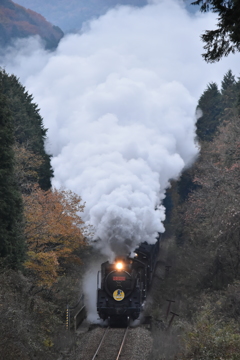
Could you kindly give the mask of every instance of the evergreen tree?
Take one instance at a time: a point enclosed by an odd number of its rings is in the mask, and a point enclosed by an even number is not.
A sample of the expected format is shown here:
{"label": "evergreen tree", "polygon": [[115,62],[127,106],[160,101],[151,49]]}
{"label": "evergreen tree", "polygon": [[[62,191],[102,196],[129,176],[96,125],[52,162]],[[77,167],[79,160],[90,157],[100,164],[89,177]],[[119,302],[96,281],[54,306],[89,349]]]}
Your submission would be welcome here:
{"label": "evergreen tree", "polygon": [[9,76],[3,70],[0,75],[3,91],[9,101],[9,106],[12,114],[15,140],[18,144],[33,153],[38,157],[40,156],[42,160],[41,164],[36,164],[36,168],[34,169],[38,175],[38,183],[43,190],[48,190],[51,186],[51,178],[53,175],[53,171],[50,164],[50,156],[45,152],[44,143],[47,131],[43,125],[43,120],[39,113],[38,106],[33,102],[33,98],[25,89],[14,75]]}
{"label": "evergreen tree", "polygon": [[211,141],[213,137],[220,122],[221,115],[222,111],[222,106],[221,102],[222,98],[221,94],[216,83],[210,83],[207,88],[207,90],[205,90],[198,103],[197,109],[202,112],[202,116],[198,119],[197,124],[197,129],[196,133],[200,141]]}
{"label": "evergreen tree", "polygon": [[236,104],[236,108],[239,116],[240,114],[240,79],[239,77],[236,83],[236,98],[237,96]]}
{"label": "evergreen tree", "polygon": [[12,120],[11,115],[7,103],[7,98],[0,92],[0,172],[0,256],[3,260],[3,264],[14,268],[18,267],[24,258],[25,250],[25,246],[23,234],[22,219],[23,210],[21,194],[18,190],[18,188],[14,174],[14,155],[13,148],[14,140]]}
{"label": "evergreen tree", "polygon": [[28,193],[33,184],[37,182],[43,190],[48,190],[51,186],[52,169],[50,163],[50,156],[46,154],[44,147],[44,142],[47,130],[43,127],[43,121],[40,115],[37,105],[33,103],[33,99],[19,82],[15,76],[10,76],[1,69],[0,74],[0,178],[0,256],[2,265],[17,268],[24,261],[26,249],[25,246],[25,239],[23,233],[23,206],[21,193]]}
{"label": "evergreen tree", "polygon": [[235,106],[236,106],[237,102],[237,83],[233,74],[231,70],[229,70],[225,75],[222,82],[221,95],[222,93],[222,106],[224,110],[224,115],[228,115],[229,116]]}
{"label": "evergreen tree", "polygon": [[202,35],[202,39],[205,44],[204,49],[207,50],[205,54],[203,54],[204,59],[208,62],[212,62],[219,61],[222,57],[240,50],[240,4],[239,0],[198,0],[191,3],[194,5],[200,5],[203,12],[210,11],[214,12],[218,14],[218,18],[217,29],[213,30],[208,30]]}
{"label": "evergreen tree", "polygon": [[221,90],[223,94],[224,92],[225,91],[229,90],[229,88],[232,88],[236,83],[236,81],[234,75],[233,75],[231,70],[229,70],[224,76],[223,80],[221,84],[222,85],[222,89]]}
{"label": "evergreen tree", "polygon": [[180,204],[185,202],[190,194],[194,191],[197,190],[198,186],[193,180],[194,176],[194,167],[184,170],[180,178],[177,183],[177,189],[179,196],[179,202]]}

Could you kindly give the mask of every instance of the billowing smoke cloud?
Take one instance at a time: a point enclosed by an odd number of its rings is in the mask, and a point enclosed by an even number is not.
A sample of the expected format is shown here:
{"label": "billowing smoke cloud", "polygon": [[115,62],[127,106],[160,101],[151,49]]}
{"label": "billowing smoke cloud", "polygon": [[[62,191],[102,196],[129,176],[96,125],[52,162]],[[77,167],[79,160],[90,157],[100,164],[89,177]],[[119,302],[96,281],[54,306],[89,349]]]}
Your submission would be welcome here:
{"label": "billowing smoke cloud", "polygon": [[55,174],[53,185],[57,187],[64,186],[80,194],[86,203],[85,219],[95,227],[95,239],[101,239],[97,243],[101,250],[109,256],[128,252],[134,249],[142,241],[154,242],[158,232],[163,232],[164,209],[160,204],[171,178],[177,178],[184,167],[189,165],[197,155],[197,147],[194,141],[195,121],[194,115],[198,97],[209,81],[218,81],[229,68],[235,69],[240,57],[231,57],[216,65],[206,65],[201,58],[202,46],[199,37],[203,30],[214,27],[215,20],[212,14],[189,15],[181,2],[174,0],[156,0],[144,8],[121,7],[110,11],[104,16],[86,25],[83,33],[68,36],[63,39],[55,53],[44,53],[36,38],[23,47],[22,43],[6,55],[7,70],[16,73],[34,96],[36,101],[40,106],[45,125],[49,129],[47,149],[53,156],[52,163]]}

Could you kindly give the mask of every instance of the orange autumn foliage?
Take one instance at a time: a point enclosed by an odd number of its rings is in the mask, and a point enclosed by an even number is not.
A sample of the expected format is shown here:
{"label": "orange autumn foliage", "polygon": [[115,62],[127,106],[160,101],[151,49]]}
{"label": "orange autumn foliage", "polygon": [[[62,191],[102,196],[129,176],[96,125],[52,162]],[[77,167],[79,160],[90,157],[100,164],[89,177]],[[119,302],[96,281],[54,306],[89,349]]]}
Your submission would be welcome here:
{"label": "orange autumn foliage", "polygon": [[31,194],[23,196],[24,200],[25,216],[26,221],[25,232],[28,248],[28,259],[24,266],[34,271],[37,275],[39,285],[50,287],[57,279],[60,269],[60,262],[81,260],[73,255],[74,251],[85,245],[85,242],[83,233],[86,229],[79,213],[83,212],[84,206],[81,201],[81,197],[71,191],[54,189],[46,191],[41,190],[39,187],[35,186]]}

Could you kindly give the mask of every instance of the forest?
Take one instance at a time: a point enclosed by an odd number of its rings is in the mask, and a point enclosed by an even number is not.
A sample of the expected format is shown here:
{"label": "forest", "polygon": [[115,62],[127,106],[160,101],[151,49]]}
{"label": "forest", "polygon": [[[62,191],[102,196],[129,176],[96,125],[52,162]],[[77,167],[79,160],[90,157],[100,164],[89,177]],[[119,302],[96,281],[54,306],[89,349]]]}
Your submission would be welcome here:
{"label": "forest", "polygon": [[[172,186],[167,192],[165,203],[167,210],[166,232],[164,242],[165,256],[164,260],[171,268],[169,276],[158,284],[154,294],[155,302],[154,316],[163,320],[166,307],[166,298],[175,300],[174,311],[180,315],[167,338],[161,331],[156,333],[168,344],[165,348],[155,345],[163,355],[156,355],[155,359],[174,358],[187,360],[238,359],[240,350],[239,318],[240,314],[240,218],[240,193],[239,189],[240,151],[239,95],[240,81],[229,70],[223,78],[220,90],[216,83],[210,83],[200,98],[196,110],[198,117],[196,128],[196,140],[199,144],[200,152],[198,159],[191,168],[185,170],[178,181],[172,181]],[[173,340],[175,347],[169,346]]]}
{"label": "forest", "polygon": [[63,328],[67,296],[74,302],[79,295],[76,283],[80,281],[83,270],[82,262],[83,252],[86,259],[89,250],[85,240],[85,235],[87,231],[79,214],[83,211],[84,205],[80,197],[69,190],[58,190],[51,188],[51,180],[53,173],[50,163],[50,157],[45,151],[44,147],[47,131],[43,125],[43,120],[40,115],[38,107],[26,90],[14,75],[9,75],[2,69],[0,75],[0,136],[1,140],[0,155],[0,270],[0,304],[1,324],[0,349],[1,355],[6,360],[16,358],[29,359],[37,355],[39,359],[54,359],[56,355],[64,346],[65,333],[61,339],[54,342],[54,350],[52,338],[58,329],[60,333]]}

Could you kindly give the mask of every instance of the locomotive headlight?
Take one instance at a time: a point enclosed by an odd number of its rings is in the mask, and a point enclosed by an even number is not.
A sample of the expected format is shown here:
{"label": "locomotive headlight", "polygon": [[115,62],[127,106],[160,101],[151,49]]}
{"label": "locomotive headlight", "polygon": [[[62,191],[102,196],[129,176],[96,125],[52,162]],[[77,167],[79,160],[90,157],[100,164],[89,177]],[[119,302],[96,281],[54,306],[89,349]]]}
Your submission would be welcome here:
{"label": "locomotive headlight", "polygon": [[118,270],[122,270],[123,268],[123,263],[121,262],[117,262],[116,265],[116,269]]}

